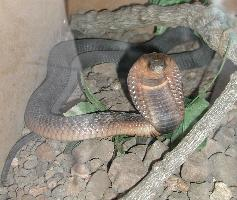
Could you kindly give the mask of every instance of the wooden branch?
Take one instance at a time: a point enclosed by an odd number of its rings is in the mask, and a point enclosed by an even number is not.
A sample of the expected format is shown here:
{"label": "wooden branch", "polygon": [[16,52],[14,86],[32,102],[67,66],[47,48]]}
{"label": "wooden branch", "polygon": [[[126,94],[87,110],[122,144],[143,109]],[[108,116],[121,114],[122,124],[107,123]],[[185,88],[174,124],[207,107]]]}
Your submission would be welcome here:
{"label": "wooden branch", "polygon": [[71,25],[72,29],[89,36],[94,37],[101,37],[106,33],[119,32],[151,25],[162,25],[170,27],[183,26],[189,27],[196,31],[206,41],[209,46],[221,55],[224,55],[228,44],[229,37],[232,37],[231,47],[228,52],[227,57],[237,65],[237,33],[230,29],[228,19],[222,11],[210,6],[206,7],[198,3],[196,4],[184,4],[166,7],[160,7],[156,5],[151,5],[147,6],[141,5],[136,5],[122,8],[113,12],[106,10],[98,12],[94,11],[91,11],[85,14],[79,14],[72,16]]}
{"label": "wooden branch", "polygon": [[132,200],[149,200],[154,199],[156,192],[162,185],[165,180],[174,173],[176,169],[182,165],[185,161],[196,149],[204,140],[208,135],[212,133],[216,126],[218,126],[223,117],[229,112],[234,104],[237,100],[237,71],[231,77],[230,81],[221,95],[215,102],[213,105],[182,141],[178,145],[175,149],[168,153],[166,155],[163,160],[155,164],[152,169],[150,173],[140,182],[138,186],[133,189],[124,197],[121,199]]}

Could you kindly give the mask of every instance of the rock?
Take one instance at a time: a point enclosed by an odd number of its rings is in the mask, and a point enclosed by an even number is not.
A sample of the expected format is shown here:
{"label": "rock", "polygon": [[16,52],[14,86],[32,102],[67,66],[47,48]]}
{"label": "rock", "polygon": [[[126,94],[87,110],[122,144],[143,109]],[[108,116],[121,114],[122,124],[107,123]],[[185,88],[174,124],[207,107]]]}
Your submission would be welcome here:
{"label": "rock", "polygon": [[210,200],[230,200],[232,196],[232,194],[230,188],[226,187],[228,186],[222,182],[216,182],[215,185],[214,189],[211,195],[210,196]]}
{"label": "rock", "polygon": [[235,142],[235,131],[232,127],[226,128],[228,127],[222,127],[216,134],[214,138],[217,141],[226,149],[230,144],[234,144]]}
{"label": "rock", "polygon": [[18,158],[15,157],[15,159],[14,157],[11,163],[11,165],[13,168],[18,166],[19,164]]}
{"label": "rock", "polygon": [[207,158],[214,154],[214,153],[218,153],[226,151],[225,150],[225,148],[218,142],[210,138],[208,138],[206,146],[201,150],[206,156]]}
{"label": "rock", "polygon": [[80,163],[84,163],[90,160],[91,158],[92,151],[93,151],[95,146],[97,146],[98,141],[94,139],[90,140],[85,140],[81,142],[79,146],[75,147],[72,151],[72,154],[74,158],[76,161],[76,162]]}
{"label": "rock", "polygon": [[156,140],[158,141],[155,141],[147,151],[144,161],[144,165],[147,167],[149,167],[152,161],[159,159],[162,155],[168,148],[166,145],[161,142],[162,141]]}
{"label": "rock", "polygon": [[189,196],[188,198],[187,193],[183,193],[182,191],[182,193],[174,192],[168,197],[168,200],[189,200]]}
{"label": "rock", "polygon": [[123,143],[123,150],[126,152],[127,151],[132,147],[136,145],[136,139],[137,138],[133,137],[132,138]]}
{"label": "rock", "polygon": [[123,192],[131,187],[139,181],[147,172],[147,170],[140,159],[135,155],[131,153],[130,154],[126,154],[123,156],[115,158],[111,165],[110,169],[109,170],[109,177],[112,182],[112,187],[115,191],[119,193]]}
{"label": "rock", "polygon": [[77,162],[84,163],[94,158],[98,158],[99,159],[105,163],[108,163],[112,157],[113,156],[114,146],[113,142],[112,142],[108,140],[100,140],[102,141],[96,140],[85,140],[77,147],[73,149],[72,153],[74,157]]}
{"label": "rock", "polygon": [[110,77],[117,78],[117,73],[115,64],[111,63],[102,63],[104,64],[96,65],[92,68],[92,72],[97,73],[99,73],[103,75],[104,76]]}
{"label": "rock", "polygon": [[110,186],[111,184],[108,175],[105,171],[100,170],[96,172],[92,175],[92,176],[87,186],[86,190],[92,194],[97,199],[101,199],[103,196],[105,192]]}
{"label": "rock", "polygon": [[232,159],[236,159],[237,157],[237,146],[235,143],[234,145],[230,145],[226,151],[225,150],[225,155],[232,157],[234,158]]}
{"label": "rock", "polygon": [[32,186],[29,190],[29,194],[35,197],[41,194],[46,193],[48,189],[46,188],[48,187],[44,186],[36,185],[37,186]]}
{"label": "rock", "polygon": [[46,161],[39,161],[36,167],[36,173],[38,177],[40,177],[44,176],[46,171],[47,171],[48,167],[48,162]]}
{"label": "rock", "polygon": [[236,186],[237,184],[237,172],[236,168],[237,164],[237,159],[229,156],[225,156],[224,154],[220,153],[218,154],[214,154],[214,155],[210,157],[210,159],[212,174],[217,181],[219,181],[223,182],[229,186]]}
{"label": "rock", "polygon": [[98,170],[103,164],[103,162],[99,159],[92,159],[94,160],[90,160],[88,163],[88,167],[91,174],[92,173]]}
{"label": "rock", "polygon": [[106,164],[107,163],[110,161],[113,155],[114,149],[114,143],[108,140],[101,140],[94,149],[93,153],[91,154],[93,154],[93,158],[98,158]]}
{"label": "rock", "polygon": [[49,144],[45,143],[44,143],[40,145],[39,145],[36,150],[36,156],[37,156],[39,160],[51,162],[55,160],[56,156],[52,148]]}
{"label": "rock", "polygon": [[8,187],[4,187],[0,185],[0,195],[5,194],[7,194],[8,191]]}
{"label": "rock", "polygon": [[143,161],[144,157],[146,153],[147,145],[137,145],[133,147],[129,150],[130,153],[134,153],[135,154]]}
{"label": "rock", "polygon": [[8,194],[8,196],[12,198],[12,199],[16,199],[16,192],[14,191],[9,191]]}
{"label": "rock", "polygon": [[51,148],[55,155],[56,156],[57,156],[63,152],[67,144],[67,142],[65,142],[57,140],[47,140],[46,143],[47,141],[46,145],[47,143]]}
{"label": "rock", "polygon": [[40,195],[36,197],[36,200],[47,200],[47,197],[44,195]]}
{"label": "rock", "polygon": [[205,154],[201,152],[195,152],[183,165],[181,171],[181,176],[185,181],[192,182],[202,182],[206,181],[208,177],[210,172],[208,159],[207,158]]}
{"label": "rock", "polygon": [[80,178],[87,179],[90,177],[90,171],[87,165],[82,163],[75,163],[71,169],[71,175],[76,175],[80,177]]}
{"label": "rock", "polygon": [[117,194],[112,188],[109,188],[105,191],[103,199],[105,200],[109,200],[114,199],[116,198]]}
{"label": "rock", "polygon": [[37,199],[33,196],[28,194],[24,194],[26,195],[23,195],[21,200],[35,200]]}
{"label": "rock", "polygon": [[27,157],[27,159],[24,163],[23,165],[25,169],[32,169],[36,167],[38,163],[37,158],[37,157],[33,155],[29,155],[31,156]]}
{"label": "rock", "polygon": [[16,197],[17,195],[16,200],[21,200],[23,195],[25,194],[24,190],[22,188],[18,188],[16,191]]}
{"label": "rock", "polygon": [[165,183],[165,184],[171,191],[186,192],[189,190],[189,184],[179,177],[177,176],[172,175],[174,176],[169,177]]}
{"label": "rock", "polygon": [[6,194],[0,194],[0,200],[4,200],[9,199],[9,196]]}
{"label": "rock", "polygon": [[63,153],[62,153],[56,157],[56,161],[62,168],[65,172],[70,172],[72,166],[75,161],[73,159],[72,155]]}
{"label": "rock", "polygon": [[205,200],[209,199],[209,195],[211,190],[212,190],[212,184],[207,182],[205,182],[200,184],[192,183],[191,182],[190,189],[188,192],[189,199],[194,200]]}
{"label": "rock", "polygon": [[235,199],[237,199],[237,187],[229,187],[230,191],[231,189],[232,197]]}
{"label": "rock", "polygon": [[52,190],[52,195],[51,196],[57,199],[63,199],[66,195],[66,189],[64,185],[58,185],[57,187]]}
{"label": "rock", "polygon": [[70,177],[65,184],[66,190],[66,195],[69,196],[76,196],[80,194],[82,190],[83,191],[84,190],[86,186],[86,182],[82,179],[79,177]]}

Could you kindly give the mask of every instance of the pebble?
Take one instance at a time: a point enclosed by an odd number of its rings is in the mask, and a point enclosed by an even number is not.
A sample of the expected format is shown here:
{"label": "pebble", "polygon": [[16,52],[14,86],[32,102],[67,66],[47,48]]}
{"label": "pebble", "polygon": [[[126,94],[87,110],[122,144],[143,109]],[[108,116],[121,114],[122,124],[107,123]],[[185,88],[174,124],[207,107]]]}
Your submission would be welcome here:
{"label": "pebble", "polygon": [[66,189],[64,185],[59,185],[53,189],[51,195],[53,198],[59,199],[63,199],[65,195],[66,191]]}
{"label": "pebble", "polygon": [[191,183],[190,188],[189,192],[188,190],[188,195],[190,199],[191,200],[208,200],[209,198],[210,192],[212,189],[212,184],[207,182],[206,182],[199,184],[195,183]]}
{"label": "pebble", "polygon": [[129,153],[133,153],[136,154],[143,162],[144,157],[146,153],[147,147],[147,145],[137,145],[133,147],[129,150]]}
{"label": "pebble", "polygon": [[92,195],[98,199],[101,199],[103,196],[105,192],[110,186],[111,184],[108,175],[105,171],[100,170],[96,172],[92,175],[92,176],[87,186],[86,190],[92,194]]}
{"label": "pebble", "polygon": [[38,163],[37,157],[33,155],[29,155],[31,156],[27,157],[27,159],[24,163],[23,165],[25,169],[32,169],[36,167]]}
{"label": "pebble", "polygon": [[228,128],[226,127],[222,127],[216,134],[214,138],[217,141],[226,149],[230,144],[234,144],[235,142],[235,131],[232,127]]}
{"label": "pebble", "polygon": [[184,193],[173,192],[168,198],[168,200],[190,200],[188,199],[192,200],[186,195],[188,194]]}
{"label": "pebble", "polygon": [[206,145],[201,151],[202,152],[206,155],[207,159],[208,158],[212,155],[216,153],[225,152],[225,148],[217,141],[210,138],[208,138]]}
{"label": "pebble", "polygon": [[134,154],[130,153],[131,154],[126,154],[123,156],[115,158],[111,165],[111,166],[109,170],[109,177],[113,184],[112,183],[112,188],[118,193],[124,192],[125,191],[130,188],[134,185],[147,173],[147,169],[146,168],[143,164],[139,157]]}
{"label": "pebble", "polygon": [[108,163],[111,159],[113,155],[114,147],[114,143],[108,140],[103,140],[87,140],[83,141],[80,145],[73,149],[72,154],[75,159],[78,163],[84,163],[92,159],[97,158],[104,162],[104,163]]}
{"label": "pebble", "polygon": [[151,146],[151,147],[148,148],[146,155],[144,159],[144,165],[147,167],[149,167],[152,161],[159,159],[162,155],[168,148],[166,145],[161,142],[161,141],[158,140],[154,142]]}
{"label": "pebble", "polygon": [[21,200],[35,200],[37,199],[33,196],[28,194],[24,194],[26,195],[23,195]]}
{"label": "pebble", "polygon": [[195,152],[183,165],[181,171],[181,176],[185,181],[192,182],[202,182],[206,181],[210,173],[210,169],[208,160],[205,154],[201,152]]}
{"label": "pebble", "polygon": [[29,189],[29,193],[27,193],[35,197],[46,192],[48,191],[46,190],[48,190],[46,186],[42,186],[36,185],[37,186],[33,186]]}
{"label": "pebble", "polygon": [[71,177],[66,181],[65,185],[66,191],[66,196],[76,196],[80,194],[81,192],[81,191],[85,190],[86,184],[86,182],[82,179],[79,177]]}
{"label": "pebble", "polygon": [[222,153],[217,153],[219,154],[214,154],[214,155],[210,157],[209,162],[210,160],[211,166],[212,174],[217,181],[219,181],[223,182],[229,186],[237,186],[237,172],[236,168],[237,164],[237,159],[227,156]]}
{"label": "pebble", "polygon": [[108,188],[105,192],[103,198],[104,200],[108,200],[115,199],[117,195],[117,194],[112,188]]}
{"label": "pebble", "polygon": [[40,145],[39,145],[36,150],[36,155],[38,158],[38,159],[42,161],[46,161],[51,162],[55,160],[56,156],[52,148],[49,144],[45,143],[44,143]]}
{"label": "pebble", "polygon": [[92,173],[96,171],[102,167],[103,166],[103,162],[99,159],[95,159],[88,161],[88,166],[90,173]]}
{"label": "pebble", "polygon": [[71,175],[75,175],[81,177],[79,178],[88,179],[90,176],[90,171],[87,165],[88,164],[80,163],[75,163],[71,169]]}
{"label": "pebble", "polygon": [[228,188],[228,186],[222,182],[216,182],[214,188],[214,189],[211,195],[210,196],[210,200],[230,200],[232,196],[232,194],[230,188]]}

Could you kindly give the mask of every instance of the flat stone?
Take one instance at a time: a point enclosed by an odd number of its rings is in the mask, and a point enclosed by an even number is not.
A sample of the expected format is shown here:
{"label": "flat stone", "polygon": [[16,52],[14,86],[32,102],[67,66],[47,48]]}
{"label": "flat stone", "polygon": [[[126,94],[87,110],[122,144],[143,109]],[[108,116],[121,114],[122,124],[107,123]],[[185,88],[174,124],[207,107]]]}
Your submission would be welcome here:
{"label": "flat stone", "polygon": [[210,192],[212,189],[212,184],[207,182],[205,182],[200,184],[192,183],[191,182],[190,189],[188,192],[188,195],[191,200],[205,200],[209,199]]}
{"label": "flat stone", "polygon": [[201,151],[208,157],[210,157],[212,155],[216,153],[225,152],[225,148],[217,141],[210,138],[208,138],[206,145]]}
{"label": "flat stone", "polygon": [[126,154],[123,156],[115,158],[111,165],[110,169],[109,170],[109,177],[112,182],[112,187],[116,192],[120,193],[125,191],[130,188],[134,185],[147,173],[147,169],[146,168],[143,164],[139,157],[134,154],[130,153],[131,154]]}
{"label": "flat stone", "polygon": [[103,63],[105,64],[96,65],[92,68],[92,72],[97,73],[99,73],[103,75],[103,76],[112,77],[116,78],[117,76],[116,65],[112,63]]}
{"label": "flat stone", "polygon": [[92,173],[96,171],[101,168],[101,167],[103,164],[103,162],[99,159],[94,159],[89,161],[88,162],[88,166],[90,173]]}
{"label": "flat stone", "polygon": [[44,144],[39,145],[36,150],[36,154],[39,160],[51,162],[55,160],[56,156],[54,152],[52,147],[48,144],[46,143],[42,143]]}
{"label": "flat stone", "polygon": [[217,181],[219,181],[223,182],[229,186],[236,186],[237,184],[237,172],[236,168],[237,164],[237,159],[229,156],[225,156],[224,154],[220,153],[218,154],[214,154],[214,155],[210,157],[209,162],[210,160],[212,174]]}
{"label": "flat stone", "polygon": [[66,189],[66,195],[69,196],[76,196],[80,194],[82,190],[83,191],[84,190],[86,186],[86,182],[82,179],[79,177],[71,177],[66,181],[65,185]]}
{"label": "flat stone", "polygon": [[83,163],[75,163],[71,169],[71,175],[75,175],[81,177],[79,178],[88,179],[90,176],[90,171],[87,164]]}
{"label": "flat stone", "polygon": [[29,190],[29,194],[35,197],[42,194],[47,192],[48,188],[45,186],[35,185],[37,186],[32,186]]}
{"label": "flat stone", "polygon": [[105,191],[103,199],[105,200],[109,200],[114,199],[116,198],[117,194],[112,188],[109,188]]}
{"label": "flat stone", "polygon": [[73,149],[72,154],[77,162],[84,163],[92,159],[97,158],[104,162],[104,163],[108,163],[111,159],[113,155],[114,147],[114,143],[108,140],[84,140],[80,145]]}
{"label": "flat stone", "polygon": [[155,141],[147,151],[144,161],[144,165],[147,167],[149,167],[152,161],[159,159],[162,155],[168,148],[166,145],[161,142],[162,141],[156,140],[158,141]]}
{"label": "flat stone", "polygon": [[187,193],[182,193],[184,192],[179,193],[177,192],[173,192],[168,198],[168,200],[189,200],[188,195],[187,197]]}
{"label": "flat stone", "polygon": [[217,141],[225,148],[227,148],[230,144],[234,144],[235,142],[235,131],[232,127],[228,128],[226,127],[222,127],[216,134],[214,138]]}
{"label": "flat stone", "polygon": [[195,152],[183,165],[181,171],[181,177],[185,180],[189,182],[202,182],[206,181],[210,173],[209,163],[207,158],[205,154],[201,152]]}
{"label": "flat stone", "polygon": [[52,195],[51,193],[52,197],[53,197],[57,199],[63,199],[66,195],[66,189],[64,185],[58,185],[57,187],[52,190]]}
{"label": "flat stone", "polygon": [[233,157],[234,160],[234,158],[237,159],[237,146],[235,143],[234,145],[230,145],[226,151],[225,150],[225,155],[227,155]]}
{"label": "flat stone", "polygon": [[215,185],[214,189],[211,195],[210,196],[210,200],[230,200],[232,196],[232,194],[230,188],[228,188],[228,186],[222,182],[216,182]]}
{"label": "flat stone", "polygon": [[141,160],[143,160],[146,153],[147,147],[147,145],[137,145],[133,147],[129,150],[129,153],[133,153],[137,155]]}
{"label": "flat stone", "polygon": [[97,199],[101,199],[103,196],[105,192],[110,186],[111,184],[108,175],[105,171],[100,170],[96,172],[92,175],[92,176],[88,184],[86,189],[87,191],[92,193]]}
{"label": "flat stone", "polygon": [[36,167],[38,163],[37,157],[33,155],[29,155],[31,156],[27,157],[27,159],[24,163],[23,165],[25,169],[32,169]]}
{"label": "flat stone", "polygon": [[26,194],[22,196],[22,200],[35,200],[37,199],[33,196],[28,194]]}

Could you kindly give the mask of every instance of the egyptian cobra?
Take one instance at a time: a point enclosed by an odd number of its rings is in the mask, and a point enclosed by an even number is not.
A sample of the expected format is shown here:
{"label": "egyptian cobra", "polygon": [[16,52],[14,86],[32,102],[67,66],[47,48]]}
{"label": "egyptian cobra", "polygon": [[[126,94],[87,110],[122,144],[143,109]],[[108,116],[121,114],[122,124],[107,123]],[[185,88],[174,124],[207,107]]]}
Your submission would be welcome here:
{"label": "egyptian cobra", "polygon": [[[1,178],[2,184],[6,183],[7,177],[11,162],[19,149],[30,141],[41,136],[52,139],[69,141],[123,134],[134,135],[158,135],[175,129],[182,120],[184,112],[182,86],[179,67],[181,70],[205,66],[212,60],[214,53],[209,47],[188,28],[180,27],[175,28],[170,28],[163,34],[147,42],[138,44],[134,44],[118,41],[103,39],[82,39],[62,42],[57,45],[51,50],[48,61],[47,75],[44,81],[32,95],[29,100],[25,113],[25,121],[26,125],[32,132],[18,140],[9,153],[2,171]],[[71,117],[64,117],[61,112],[61,107],[63,107],[80,80],[78,74],[84,69],[94,65],[108,62],[118,64],[118,72],[122,71],[128,74],[127,80],[130,94],[134,105],[140,113],[120,112],[103,112],[87,114]],[[199,41],[199,48],[192,51],[168,55],[152,52],[161,52],[166,53],[174,47],[188,41]]]}
{"label": "egyptian cobra", "polygon": [[[191,52],[187,52],[169,55],[149,52],[160,51],[162,46],[173,46],[188,39],[196,39],[191,30],[184,28],[177,28],[174,30],[169,30],[163,37],[158,37],[148,42],[141,44],[132,44],[118,41],[114,41],[103,39],[84,39],[80,40],[63,42],[53,48],[49,56],[47,76],[44,81],[36,91],[31,96],[25,111],[25,122],[27,127],[32,131],[46,138],[65,141],[71,141],[87,139],[99,137],[105,137],[123,134],[144,136],[157,135],[174,130],[183,119],[184,110],[181,77],[179,69],[201,66],[203,63],[203,58],[214,53],[202,43],[199,48]],[[77,116],[67,117],[60,115],[60,109],[74,90],[78,82],[78,73],[85,68],[100,63],[110,62],[117,63],[123,59],[127,50],[131,56],[126,58],[126,63],[132,63],[131,66],[121,67],[128,69],[132,66],[127,77],[128,88],[136,109],[141,113],[121,112],[104,112],[85,114]],[[77,51],[73,48],[75,43]],[[166,41],[166,45],[161,43]],[[208,54],[205,52],[212,52]]]}

